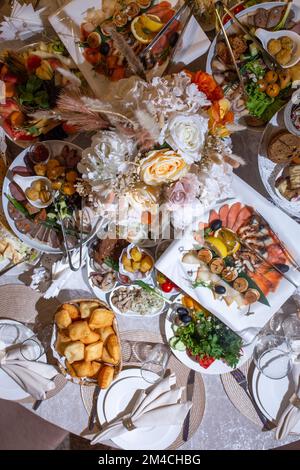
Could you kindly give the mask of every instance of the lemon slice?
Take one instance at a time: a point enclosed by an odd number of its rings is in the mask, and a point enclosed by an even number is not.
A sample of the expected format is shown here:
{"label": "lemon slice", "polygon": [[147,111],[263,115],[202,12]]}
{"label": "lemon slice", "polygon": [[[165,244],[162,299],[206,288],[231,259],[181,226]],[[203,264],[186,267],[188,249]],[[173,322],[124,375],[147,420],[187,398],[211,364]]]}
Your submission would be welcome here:
{"label": "lemon slice", "polygon": [[155,33],[159,32],[162,28],[163,27],[163,23],[160,20],[160,18],[154,15],[146,14],[144,14],[140,16],[140,22],[142,23],[143,27],[144,28],[145,28],[149,31]]}
{"label": "lemon slice", "polygon": [[208,245],[213,249],[215,253],[219,255],[220,257],[224,258],[228,255],[228,251],[226,246],[224,242],[221,239],[213,237],[214,236],[208,236],[205,240]]}
{"label": "lemon slice", "polygon": [[221,228],[215,232],[214,237],[215,237],[220,240],[226,245],[228,253],[228,255],[231,255],[235,253],[239,250],[241,246],[238,240],[236,240],[236,236],[234,232],[229,229],[225,228]]}
{"label": "lemon slice", "polygon": [[143,44],[149,44],[155,36],[155,33],[152,33],[147,30],[143,25],[141,21],[141,16],[137,16],[131,23],[131,31],[134,36],[137,40]]}

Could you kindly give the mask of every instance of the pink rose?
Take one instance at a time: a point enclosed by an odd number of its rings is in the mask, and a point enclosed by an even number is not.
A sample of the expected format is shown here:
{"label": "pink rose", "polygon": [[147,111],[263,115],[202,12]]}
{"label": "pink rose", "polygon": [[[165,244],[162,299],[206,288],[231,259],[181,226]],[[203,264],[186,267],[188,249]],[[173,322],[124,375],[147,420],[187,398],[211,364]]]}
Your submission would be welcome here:
{"label": "pink rose", "polygon": [[166,190],[166,199],[170,206],[182,206],[186,204],[192,203],[196,198],[199,192],[199,182],[195,174],[189,173],[170,186]]}

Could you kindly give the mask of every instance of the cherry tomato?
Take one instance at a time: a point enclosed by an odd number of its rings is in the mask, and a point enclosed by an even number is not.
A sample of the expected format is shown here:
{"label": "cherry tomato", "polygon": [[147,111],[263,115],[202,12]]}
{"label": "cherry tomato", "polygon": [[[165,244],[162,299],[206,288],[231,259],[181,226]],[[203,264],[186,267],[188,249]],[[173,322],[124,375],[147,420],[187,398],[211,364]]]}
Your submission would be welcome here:
{"label": "cherry tomato", "polygon": [[280,91],[280,86],[276,83],[272,83],[267,86],[266,92],[269,97],[273,98],[277,97]]}
{"label": "cherry tomato", "polygon": [[200,366],[206,369],[216,360],[214,358],[209,356],[204,356],[203,358],[199,358],[197,355],[197,359]]}
{"label": "cherry tomato", "polygon": [[168,293],[172,291],[174,287],[173,283],[171,281],[168,281],[164,282],[161,286],[162,291],[166,293]]}
{"label": "cherry tomato", "polygon": [[271,70],[265,74],[264,79],[268,84],[272,84],[277,82],[278,78],[278,74],[275,72]]}
{"label": "cherry tomato", "polygon": [[258,79],[258,86],[260,91],[264,92],[266,90],[267,86],[267,84],[265,80],[264,79],[260,79],[259,81]]}
{"label": "cherry tomato", "polygon": [[101,55],[98,49],[88,48],[87,47],[84,51],[84,56],[87,61],[88,62],[92,65],[96,65],[100,62],[101,58]]}
{"label": "cherry tomato", "polygon": [[[245,8],[242,3],[238,5],[231,10],[235,15],[244,10]],[[224,26],[229,20],[230,22],[231,17],[227,14],[223,17],[223,22]]]}

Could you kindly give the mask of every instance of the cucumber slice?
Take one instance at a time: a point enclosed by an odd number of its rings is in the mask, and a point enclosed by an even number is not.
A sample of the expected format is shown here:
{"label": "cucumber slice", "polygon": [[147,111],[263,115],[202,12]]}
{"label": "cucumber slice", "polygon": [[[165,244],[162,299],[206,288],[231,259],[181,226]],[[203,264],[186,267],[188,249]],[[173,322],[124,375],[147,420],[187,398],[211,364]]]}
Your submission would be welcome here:
{"label": "cucumber slice", "polygon": [[178,351],[184,351],[186,350],[186,346],[184,344],[181,340],[178,340],[175,345],[175,349]]}
{"label": "cucumber slice", "polygon": [[174,323],[173,325],[172,323],[172,329],[174,333],[176,333],[179,327],[179,326]]}
{"label": "cucumber slice", "polygon": [[180,339],[175,336],[174,336],[170,338],[169,342],[170,346],[172,349],[176,349],[176,345],[179,340]]}

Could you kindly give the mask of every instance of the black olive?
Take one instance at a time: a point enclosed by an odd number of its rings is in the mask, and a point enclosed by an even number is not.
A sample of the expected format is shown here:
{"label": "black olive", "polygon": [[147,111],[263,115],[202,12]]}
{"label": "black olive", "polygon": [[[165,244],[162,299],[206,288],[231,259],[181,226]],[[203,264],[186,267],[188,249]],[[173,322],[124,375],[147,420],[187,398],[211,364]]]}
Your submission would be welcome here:
{"label": "black olive", "polygon": [[222,221],[220,219],[216,219],[218,220],[214,220],[210,225],[210,228],[214,231],[215,231],[221,228],[222,226]]}
{"label": "black olive", "polygon": [[226,288],[222,285],[216,285],[214,288],[215,292],[218,294],[225,294],[226,290]]}
{"label": "black olive", "polygon": [[178,307],[177,309],[177,313],[179,316],[180,317],[184,315],[188,315],[189,313],[188,309],[187,309],[183,307]]}
{"label": "black olive", "polygon": [[100,49],[100,53],[105,56],[108,55],[109,51],[110,51],[110,47],[108,43],[106,42],[105,42],[101,44]]}
{"label": "black olive", "polygon": [[169,45],[172,47],[174,47],[176,44],[178,40],[179,36],[178,32],[172,32],[169,37]]}
{"label": "black olive", "polygon": [[184,324],[187,324],[191,322],[192,321],[192,317],[189,315],[182,315],[181,320]]}
{"label": "black olive", "polygon": [[289,266],[285,264],[279,263],[275,264],[275,265],[280,272],[285,273],[289,271]]}

